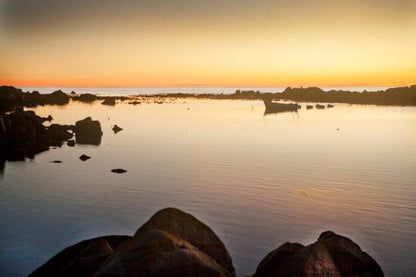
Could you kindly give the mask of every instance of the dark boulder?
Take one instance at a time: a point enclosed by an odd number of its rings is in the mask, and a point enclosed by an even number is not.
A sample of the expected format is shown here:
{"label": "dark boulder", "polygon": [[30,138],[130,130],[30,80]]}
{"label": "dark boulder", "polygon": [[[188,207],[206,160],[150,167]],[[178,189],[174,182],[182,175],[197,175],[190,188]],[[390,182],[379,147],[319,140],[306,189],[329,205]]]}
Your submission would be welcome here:
{"label": "dark boulder", "polygon": [[97,100],[97,96],[93,94],[87,93],[83,94],[82,94],[77,97],[73,97],[73,100],[77,100],[79,101],[88,103],[93,102],[96,100]]}
{"label": "dark boulder", "polygon": [[47,95],[43,95],[43,99],[42,104],[50,104],[61,105],[65,105],[69,103],[69,96],[62,91],[60,90],[59,90]]}
{"label": "dark boulder", "polygon": [[128,236],[105,236],[83,241],[65,249],[56,255],[28,276],[91,276],[102,263],[111,255],[116,251],[121,243],[131,238]]}
{"label": "dark boulder", "polygon": [[253,277],[278,276],[343,276],[382,277],[384,275],[379,265],[366,253],[361,251],[359,246],[347,238],[329,231],[321,234],[317,242],[305,247],[299,244],[286,243],[268,254],[260,263]]}
{"label": "dark boulder", "polygon": [[362,251],[358,245],[348,238],[334,233],[335,232],[328,231],[321,234],[318,240],[319,242],[324,244],[327,248],[342,276],[371,276],[378,277],[384,276],[381,268],[374,259],[365,252]]}
{"label": "dark boulder", "polygon": [[[173,277],[186,276],[231,277],[235,276],[233,265],[227,251],[222,243],[211,229],[191,215],[171,207],[160,211],[150,218],[136,233],[133,237],[123,237],[108,236],[84,241],[63,250],[31,274],[30,276],[121,276],[145,276],[154,277],[169,276]],[[202,240],[197,240],[199,234]]]}
{"label": "dark boulder", "polygon": [[15,161],[16,160],[24,160],[25,157],[32,157],[36,154],[49,149],[49,141],[46,129],[42,124],[42,119],[33,112],[20,110],[18,111],[0,116],[0,146],[1,144],[0,155],[5,160]]}
{"label": "dark boulder", "polygon": [[115,99],[111,97],[107,97],[101,104],[104,105],[112,105],[112,106],[116,105]]}
{"label": "dark boulder", "polygon": [[119,250],[97,269],[94,276],[121,276],[125,277],[142,276],[163,277],[161,276],[180,277],[184,276],[193,277],[206,276],[219,277],[234,276],[213,259],[188,242],[164,231],[151,229],[140,234],[121,246]]}
{"label": "dark boulder", "polygon": [[261,261],[256,270],[256,273],[252,277],[259,276],[267,276],[271,272],[278,266],[288,261],[288,260],[293,254],[299,250],[300,250],[306,247],[301,244],[297,243],[291,243],[287,242],[275,250],[271,252]]}
{"label": "dark boulder", "polygon": [[172,208],[167,208],[158,212],[154,215],[141,227],[137,230],[134,237],[140,236],[144,232],[153,229],[162,230],[179,238],[188,242],[198,248],[202,252],[213,258],[217,263],[225,268],[229,272],[234,275],[235,273],[231,258],[223,243],[213,231],[206,225],[193,216],[178,209]]}
{"label": "dark boulder", "polygon": [[63,141],[67,140],[73,137],[73,134],[68,131],[70,127],[66,125],[53,124],[46,128],[48,140],[48,145],[51,146],[61,146]]}
{"label": "dark boulder", "polygon": [[101,139],[102,133],[100,122],[95,120],[92,120],[91,117],[88,117],[84,119],[76,122],[74,130],[76,138],[76,143],[79,144],[87,144],[98,145],[101,143]]}
{"label": "dark boulder", "polygon": [[123,130],[122,128],[117,125],[114,125],[112,129],[115,134]]}

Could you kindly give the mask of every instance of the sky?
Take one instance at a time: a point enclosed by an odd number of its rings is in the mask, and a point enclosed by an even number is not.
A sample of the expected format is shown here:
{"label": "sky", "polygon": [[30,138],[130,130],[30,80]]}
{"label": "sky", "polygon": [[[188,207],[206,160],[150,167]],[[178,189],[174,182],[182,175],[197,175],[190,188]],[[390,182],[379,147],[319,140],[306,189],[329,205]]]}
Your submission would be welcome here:
{"label": "sky", "polygon": [[416,83],[416,0],[352,0],[348,1],[326,0],[188,0],[89,0],[0,0],[0,84],[19,86],[145,87],[167,87],[302,86],[402,86]]}

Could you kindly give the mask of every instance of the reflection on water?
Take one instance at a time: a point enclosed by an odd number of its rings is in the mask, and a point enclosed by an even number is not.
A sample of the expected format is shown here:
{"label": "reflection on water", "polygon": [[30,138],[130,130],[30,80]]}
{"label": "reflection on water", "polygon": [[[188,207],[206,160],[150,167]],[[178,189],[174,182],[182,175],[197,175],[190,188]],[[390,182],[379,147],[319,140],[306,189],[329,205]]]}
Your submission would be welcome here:
{"label": "reflection on water", "polygon": [[[90,237],[108,234],[131,234],[161,207],[174,206],[191,213],[213,228],[228,248],[239,276],[245,276],[254,272],[256,266],[266,253],[287,241],[309,244],[322,232],[329,229],[351,238],[378,261],[388,276],[412,276],[416,274],[416,187],[416,108],[336,105],[332,110],[302,109],[295,113],[282,113],[263,116],[264,104],[260,101],[223,101],[182,99],[170,104],[126,105],[107,106],[73,103],[65,107],[39,107],[35,111],[42,116],[53,115],[55,123],[71,124],[88,116],[100,121],[103,133],[100,146],[80,145],[73,147],[65,146],[39,154],[34,159],[23,162],[8,163],[0,180],[0,276],[11,272],[25,275],[67,246]],[[127,173],[120,175],[109,172],[114,168],[125,168]],[[123,127],[123,131],[115,135],[111,129],[116,124]],[[84,162],[77,158],[84,153],[92,158]],[[49,163],[53,160],[62,160],[61,164]]]}

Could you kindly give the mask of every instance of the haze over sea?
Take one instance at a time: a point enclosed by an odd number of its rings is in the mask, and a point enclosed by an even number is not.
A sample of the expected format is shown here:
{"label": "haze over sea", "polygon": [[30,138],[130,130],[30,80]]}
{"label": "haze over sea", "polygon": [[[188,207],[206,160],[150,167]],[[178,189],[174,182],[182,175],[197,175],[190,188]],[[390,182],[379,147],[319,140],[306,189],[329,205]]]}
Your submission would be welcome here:
{"label": "haze over sea", "polygon": [[[40,106],[33,109],[40,117],[53,116],[52,123],[71,124],[88,116],[100,121],[104,132],[100,146],[85,145],[67,146],[46,151],[24,162],[7,162],[4,172],[0,174],[0,275],[25,276],[64,248],[85,239],[108,234],[131,234],[159,209],[170,206],[179,208],[194,215],[213,229],[224,242],[232,257],[238,276],[247,276],[254,272],[256,266],[267,253],[287,241],[307,244],[313,242],[322,231],[331,230],[349,237],[356,242],[379,263],[387,276],[416,276],[416,107],[335,104],[334,109],[306,110],[304,102],[299,112],[264,115],[264,105],[261,101],[177,99],[160,105],[152,102],[134,106],[121,101],[115,106],[101,105],[99,101],[89,104],[74,101],[64,106]],[[232,93],[238,88],[216,89],[98,89],[62,88],[66,92],[88,92],[102,94],[137,94],[175,92]],[[60,88],[22,88],[44,93],[53,91]],[[127,173],[120,175],[109,172],[114,168],[126,169]],[[110,128],[116,124],[124,129],[115,135]],[[83,154],[90,156],[90,160],[83,162],[77,158]],[[62,164],[50,163],[54,160],[61,160]],[[269,88],[257,88],[268,92]],[[279,91],[277,87],[269,91]]]}
{"label": "haze over sea", "polygon": [[[58,90],[61,90],[66,93],[70,93],[74,91],[78,93],[91,93],[99,95],[105,95],[109,96],[118,95],[135,95],[139,94],[141,95],[162,94],[175,93],[198,94],[203,94],[207,93],[212,94],[231,94],[238,90],[251,90],[263,92],[282,92],[287,87],[141,87],[133,88],[127,87],[84,87],[22,87],[22,91],[38,91],[43,94],[47,93],[51,93]],[[364,87],[322,87],[323,90],[337,90],[356,91],[361,92],[365,90],[372,91],[384,90],[390,87],[384,87],[386,86],[369,87],[362,86]]]}

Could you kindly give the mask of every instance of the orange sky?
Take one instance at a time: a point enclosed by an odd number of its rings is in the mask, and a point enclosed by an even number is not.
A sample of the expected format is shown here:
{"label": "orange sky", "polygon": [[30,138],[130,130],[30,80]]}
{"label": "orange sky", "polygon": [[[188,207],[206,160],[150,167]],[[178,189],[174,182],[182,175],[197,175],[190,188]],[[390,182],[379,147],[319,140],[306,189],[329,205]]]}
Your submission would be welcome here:
{"label": "orange sky", "polygon": [[66,3],[71,1],[4,1],[0,1],[0,84],[19,86],[95,86],[99,87],[232,86],[391,86],[409,85],[416,82],[416,1],[407,0],[329,1],[325,0],[231,1],[166,1],[127,1],[93,0],[86,3]]}

